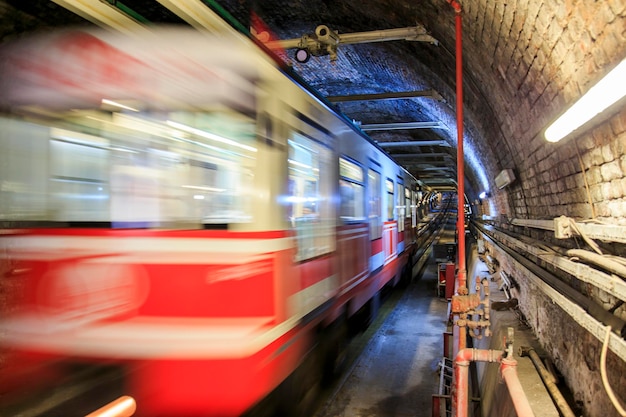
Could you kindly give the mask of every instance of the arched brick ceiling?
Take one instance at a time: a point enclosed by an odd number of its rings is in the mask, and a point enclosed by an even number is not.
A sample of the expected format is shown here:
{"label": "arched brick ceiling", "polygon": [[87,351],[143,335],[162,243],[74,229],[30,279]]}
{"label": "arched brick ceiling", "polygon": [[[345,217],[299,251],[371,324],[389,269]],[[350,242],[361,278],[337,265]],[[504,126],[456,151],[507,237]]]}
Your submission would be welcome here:
{"label": "arched brick ceiling", "polygon": [[[500,1],[462,1],[466,192],[472,202],[483,189],[498,194],[494,211],[514,216],[540,217],[559,214],[549,213],[540,197],[556,193],[549,185],[569,174],[551,168],[559,165],[571,174],[580,172],[575,147],[547,144],[541,135],[547,124],[592,85],[604,73],[626,57],[626,0]],[[399,0],[224,0],[216,2],[237,19],[247,25],[251,6],[279,39],[297,38],[306,33],[313,33],[317,25],[324,24],[342,34],[422,25],[440,43],[397,41],[340,46],[337,62],[331,62],[328,57],[313,57],[306,65],[291,61],[294,68],[309,84],[327,96],[435,89],[444,101],[424,97],[404,100],[342,102],[337,106],[349,117],[364,124],[423,121],[440,121],[444,128],[370,132],[372,138],[380,142],[443,139],[451,146],[391,147],[387,150],[417,176],[426,180],[431,173],[456,179],[455,10],[444,0],[403,1]],[[2,7],[2,35],[25,31],[45,25],[75,24],[83,20],[47,0],[30,1],[4,0]],[[127,0],[122,3],[152,22],[179,23],[179,19],[155,1]],[[500,171],[507,168],[514,169],[517,180],[504,190],[498,191],[493,180]],[[623,133],[624,107],[616,117],[618,126],[612,134]],[[571,205],[562,214],[587,214]],[[440,156],[403,157],[402,154],[432,154]],[[592,140],[582,147],[594,147]],[[436,171],[447,166],[449,171]]]}

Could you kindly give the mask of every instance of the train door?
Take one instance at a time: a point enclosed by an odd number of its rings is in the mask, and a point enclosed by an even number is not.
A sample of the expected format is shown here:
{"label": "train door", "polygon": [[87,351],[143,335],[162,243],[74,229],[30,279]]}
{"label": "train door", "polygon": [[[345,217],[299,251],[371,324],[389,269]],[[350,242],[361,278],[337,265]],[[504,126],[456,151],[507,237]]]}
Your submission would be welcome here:
{"label": "train door", "polygon": [[382,240],[383,232],[382,191],[381,174],[377,171],[370,168],[368,172],[367,186],[368,192],[368,216],[370,232],[371,249],[370,254],[370,271],[374,271],[382,267],[384,262],[383,239]]}
{"label": "train door", "polygon": [[396,216],[394,192],[394,183],[392,179],[387,178],[385,184],[387,204],[386,220],[383,227],[383,242],[384,264],[386,264],[397,258],[398,244],[398,224],[396,220]]}
{"label": "train door", "polygon": [[395,193],[396,200],[395,213],[397,217],[397,228],[398,232],[397,237],[397,252],[400,253],[404,251],[405,247],[405,216],[406,210],[404,198],[404,186],[399,177],[398,176],[396,187],[396,195]]}
{"label": "train door", "polygon": [[[337,251],[339,262],[339,269],[342,292],[346,293],[358,287],[368,277],[369,269],[368,257],[369,253],[368,227],[365,214],[365,177],[363,169],[359,164],[344,157],[339,157],[340,222],[338,229]],[[361,304],[366,300],[356,300],[356,304]]]}
{"label": "train door", "polygon": [[335,273],[336,216],[333,198],[337,182],[334,153],[331,148],[307,135],[293,131],[289,136],[288,145],[287,212],[290,228],[294,234],[296,246],[295,259],[299,291],[294,296],[292,306],[300,316],[304,316],[312,312],[326,301],[337,287],[337,277]]}

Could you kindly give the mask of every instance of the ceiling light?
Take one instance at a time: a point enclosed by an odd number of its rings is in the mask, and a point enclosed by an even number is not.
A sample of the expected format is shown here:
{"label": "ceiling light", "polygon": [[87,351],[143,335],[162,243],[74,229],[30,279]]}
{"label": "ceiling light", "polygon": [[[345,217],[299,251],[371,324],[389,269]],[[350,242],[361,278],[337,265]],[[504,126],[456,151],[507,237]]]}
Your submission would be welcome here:
{"label": "ceiling light", "polygon": [[554,122],[545,130],[545,138],[550,142],[556,142],[562,139],[619,100],[626,95],[626,58],[619,64],[585,94]]}

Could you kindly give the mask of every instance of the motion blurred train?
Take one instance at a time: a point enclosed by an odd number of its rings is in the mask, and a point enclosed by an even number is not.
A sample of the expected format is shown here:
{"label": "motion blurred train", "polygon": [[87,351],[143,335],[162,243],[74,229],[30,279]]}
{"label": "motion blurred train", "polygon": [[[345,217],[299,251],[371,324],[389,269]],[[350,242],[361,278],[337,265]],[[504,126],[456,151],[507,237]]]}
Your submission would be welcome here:
{"label": "motion blurred train", "polygon": [[7,370],[19,368],[24,358],[88,364],[116,364],[129,369],[126,391],[137,399],[139,415],[242,415],[271,394],[286,398],[287,415],[296,415],[310,405],[311,389],[323,372],[332,374],[341,363],[342,349],[352,328],[372,319],[382,290],[410,277],[421,194],[416,180],[347,120],[297,81],[273,58],[246,37],[234,32],[213,34],[191,30],[165,28],[129,35],[95,30],[69,29],[4,44],[1,51],[0,185],[1,259],[4,285],[14,289],[0,326],[2,348],[9,350]]}

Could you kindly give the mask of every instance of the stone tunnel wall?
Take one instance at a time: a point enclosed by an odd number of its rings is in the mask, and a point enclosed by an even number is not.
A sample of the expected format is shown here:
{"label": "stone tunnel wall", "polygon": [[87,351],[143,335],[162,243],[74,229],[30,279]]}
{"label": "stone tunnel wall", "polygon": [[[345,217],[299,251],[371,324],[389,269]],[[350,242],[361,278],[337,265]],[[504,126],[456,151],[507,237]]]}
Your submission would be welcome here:
{"label": "stone tunnel wall", "polygon": [[626,55],[626,2],[621,0],[548,2],[541,0],[531,0],[527,2],[470,2],[464,5],[464,53],[467,72],[474,78],[490,102],[467,101],[466,106],[476,115],[482,115],[488,120],[493,115],[496,123],[482,123],[483,133],[497,161],[488,163],[493,178],[503,169],[513,168],[518,179],[502,191],[492,186],[493,212],[485,214],[536,219],[546,219],[565,215],[582,219],[594,218],[590,199],[597,218],[626,225],[625,177],[626,167],[626,109],[598,127],[554,145],[545,141],[543,131],[554,118],[597,82],[600,76],[618,63]]}
{"label": "stone tunnel wall", "polygon": [[[586,417],[615,417],[619,415],[611,403],[602,384],[600,372],[600,355],[602,343],[579,324],[537,286],[531,280],[529,271],[522,267],[500,250],[485,240],[485,247],[493,257],[497,259],[500,265],[500,270],[505,272],[519,287],[511,292],[519,301],[520,310],[533,330],[540,344],[562,375],[568,387],[574,394],[574,398]],[[607,372],[609,383],[618,397],[626,399],[626,363],[609,350],[607,357]]]}

